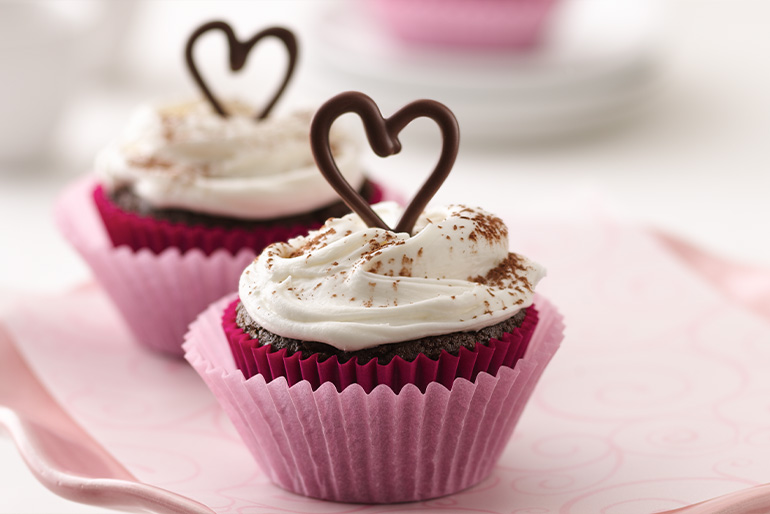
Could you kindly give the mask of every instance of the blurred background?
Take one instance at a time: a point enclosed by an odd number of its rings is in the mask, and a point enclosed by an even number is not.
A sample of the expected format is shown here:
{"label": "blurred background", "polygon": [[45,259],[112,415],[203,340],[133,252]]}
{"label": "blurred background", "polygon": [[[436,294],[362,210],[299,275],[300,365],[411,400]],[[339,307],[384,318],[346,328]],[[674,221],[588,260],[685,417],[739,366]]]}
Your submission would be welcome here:
{"label": "blurred background", "polygon": [[[52,207],[63,186],[91,172],[94,155],[122,129],[138,104],[198,96],[181,57],[187,36],[198,25],[213,18],[229,21],[242,39],[268,25],[281,24],[295,30],[301,43],[297,73],[275,112],[315,106],[342,90],[359,89],[376,99],[386,116],[409,101],[427,96],[445,103],[457,114],[463,135],[456,168],[434,201],[478,204],[493,212],[511,216],[627,223],[668,232],[723,256],[751,264],[770,267],[770,144],[769,2],[765,0],[437,0],[298,0],[216,1],[0,0],[0,308],[23,295],[58,292],[89,280],[89,271],[55,229]],[[260,104],[283,74],[284,49],[267,42],[252,53],[244,71],[234,76],[226,67],[224,37],[211,34],[195,47],[200,67],[217,92]],[[365,152],[368,170],[379,181],[396,186],[408,198],[420,185],[437,157],[438,137],[430,123],[417,122],[405,129],[403,155],[383,161]],[[0,502],[0,512],[97,512],[52,496],[28,474],[9,441],[1,440],[0,482],[14,486]]]}
{"label": "blurred background", "polygon": [[[444,102],[457,113],[462,131],[462,145],[455,170],[435,200],[474,203],[511,216],[602,217],[662,228],[725,256],[770,265],[770,242],[765,234],[770,213],[770,151],[766,142],[770,127],[770,69],[765,63],[770,52],[770,4],[763,0],[551,0],[521,2],[437,0],[303,1],[197,1],[1,0],[0,5],[0,215],[0,296],[11,300],[16,292],[54,291],[87,280],[88,272],[57,233],[52,220],[53,200],[64,185],[90,172],[95,153],[122,130],[132,110],[142,102],[172,100],[199,95],[181,59],[186,36],[200,23],[214,18],[229,21],[242,39],[269,24],[284,24],[298,33],[301,47],[297,73],[276,110],[279,114],[297,107],[312,107],[342,90],[358,89],[375,98],[386,115],[411,100],[425,96]],[[260,104],[283,73],[284,50],[270,41],[253,52],[244,71],[234,76],[226,67],[224,37],[212,34],[198,42],[196,55],[215,90]],[[371,173],[411,196],[436,159],[438,138],[431,124],[418,122],[406,129],[403,155],[385,162],[366,154]]]}

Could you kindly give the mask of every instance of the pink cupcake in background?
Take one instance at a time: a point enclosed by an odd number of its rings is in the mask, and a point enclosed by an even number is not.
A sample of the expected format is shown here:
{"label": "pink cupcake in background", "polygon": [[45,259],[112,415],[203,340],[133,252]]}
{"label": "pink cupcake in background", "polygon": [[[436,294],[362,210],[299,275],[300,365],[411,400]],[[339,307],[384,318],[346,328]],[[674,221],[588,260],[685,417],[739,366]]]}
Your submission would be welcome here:
{"label": "pink cupcake in background", "polygon": [[[307,143],[311,112],[298,112],[282,117],[271,117],[258,122],[253,119],[254,108],[236,101],[225,104],[230,116],[221,118],[204,100],[184,103],[142,107],[136,112],[124,133],[98,156],[95,167],[98,183],[92,195],[114,246],[125,245],[136,251],[147,249],[158,255],[168,248],[176,248],[183,253],[196,249],[208,255],[223,248],[233,255],[247,248],[258,253],[270,243],[285,240],[320,226],[327,219],[350,211],[317,171]],[[341,168],[348,179],[368,198],[381,199],[381,191],[364,177],[359,163],[357,144],[341,130],[332,135]]]}
{"label": "pink cupcake in background", "polygon": [[[344,214],[350,211],[316,170],[307,142],[311,117],[308,111],[282,116],[255,117],[256,108],[243,102],[202,100],[144,106],[137,110],[123,133],[97,156],[94,176],[67,189],[59,203],[56,217],[63,232],[92,268],[94,275],[121,312],[138,343],[165,353],[182,356],[181,346],[188,324],[211,302],[236,289],[241,269],[269,244],[298,236],[321,226],[327,218]],[[373,201],[382,200],[382,190],[365,178],[358,161],[358,146],[341,128],[331,135],[340,166],[354,187]],[[204,31],[214,28],[229,31],[229,25],[214,21],[197,29],[187,47]],[[294,38],[284,29],[266,29],[269,36],[279,31],[283,38]],[[294,63],[293,52],[288,76]],[[285,82],[272,102],[281,94]]]}
{"label": "pink cupcake in background", "polygon": [[[540,265],[508,249],[508,231],[502,220],[482,209],[460,205],[430,206],[420,209],[438,188],[454,162],[459,136],[455,118],[442,104],[423,100],[411,104],[385,120],[368,97],[349,91],[329,100],[316,115],[310,135],[319,168],[357,213],[330,220],[310,234],[270,245],[241,274],[238,294],[217,301],[197,319],[186,336],[185,355],[215,395],[264,472],[275,484],[296,493],[332,501],[386,503],[423,500],[458,492],[486,478],[502,452],[540,376],[562,341],[562,316],[534,290],[546,272]],[[391,155],[401,150],[397,135],[406,120],[427,116],[439,122],[445,141],[438,166],[407,209],[389,201],[366,207],[330,161],[317,152],[319,117],[328,120],[346,111],[361,114],[370,140],[380,156]]]}
{"label": "pink cupcake in background", "polygon": [[[64,232],[92,268],[95,276],[120,310],[139,343],[165,353],[181,355],[181,344],[188,324],[212,301],[236,289],[241,269],[270,243],[296,237],[322,225],[327,218],[350,212],[316,170],[307,143],[310,115],[305,112],[258,122],[243,114],[221,119],[205,102],[200,101],[139,109],[130,122],[126,132],[98,156],[95,177],[68,190],[62,198],[57,217]],[[365,179],[359,166],[357,145],[341,131],[333,138],[342,164],[351,181],[372,199],[382,199],[381,189]],[[230,106],[236,113],[250,109]]]}
{"label": "pink cupcake in background", "polygon": [[377,20],[395,36],[405,42],[426,45],[460,48],[493,49],[526,49],[537,44],[545,30],[549,16],[556,0],[372,0],[369,5]]}

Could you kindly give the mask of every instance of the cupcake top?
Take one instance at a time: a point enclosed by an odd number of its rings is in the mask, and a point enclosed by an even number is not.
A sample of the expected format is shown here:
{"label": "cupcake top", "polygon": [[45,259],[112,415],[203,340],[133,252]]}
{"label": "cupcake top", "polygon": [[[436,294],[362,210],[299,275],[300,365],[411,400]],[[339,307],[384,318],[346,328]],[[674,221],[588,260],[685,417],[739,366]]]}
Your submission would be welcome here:
{"label": "cupcake top", "polygon": [[[208,102],[201,100],[175,104],[143,106],[134,114],[123,134],[96,157],[96,170],[107,192],[126,187],[155,208],[174,208],[226,217],[254,220],[278,218],[311,211],[339,201],[339,197],[317,170],[307,141],[312,112],[297,112],[285,117],[272,117],[259,121],[253,119],[254,107],[237,101],[224,103],[229,117],[219,116]],[[358,163],[358,145],[345,131],[335,126],[331,134],[331,142],[341,172],[354,187],[359,188],[365,180]]]}
{"label": "cupcake top", "polygon": [[[249,315],[267,330],[285,337],[326,343],[344,351],[354,351],[379,345],[462,331],[475,331],[505,320],[533,303],[534,287],[545,274],[544,268],[521,255],[509,252],[507,228],[501,219],[479,208],[451,205],[442,207],[428,207],[417,220],[411,235],[367,226],[356,213],[328,220],[323,227],[304,236],[269,246],[242,274],[239,288],[240,298]],[[394,203],[386,202],[373,206],[374,211],[391,227],[404,210]]]}

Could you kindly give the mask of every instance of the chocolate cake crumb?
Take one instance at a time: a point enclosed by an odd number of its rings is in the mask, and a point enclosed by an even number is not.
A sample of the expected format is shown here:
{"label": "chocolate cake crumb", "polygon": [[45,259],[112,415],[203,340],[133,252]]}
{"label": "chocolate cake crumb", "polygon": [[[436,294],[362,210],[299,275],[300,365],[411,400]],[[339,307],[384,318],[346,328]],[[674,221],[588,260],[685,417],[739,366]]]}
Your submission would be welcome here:
{"label": "chocolate cake crumb", "polygon": [[[298,224],[307,225],[319,225],[329,218],[338,218],[350,213],[350,209],[341,201],[319,209],[306,213],[264,220],[251,220],[206,214],[180,209],[174,209],[156,208],[134,193],[130,187],[122,187],[109,194],[109,199],[124,211],[135,213],[140,216],[189,225],[197,225],[210,228],[219,227],[229,229],[237,229],[252,230],[256,228],[275,226],[290,226]],[[162,169],[170,169],[171,164],[151,158],[155,161],[145,160],[132,164],[150,166]],[[365,198],[371,198],[375,191],[374,185],[366,179],[359,192]],[[207,170],[195,169],[196,174],[205,173]]]}
{"label": "chocolate cake crumb", "polygon": [[431,336],[403,342],[381,345],[352,352],[345,352],[325,343],[304,341],[284,337],[273,333],[260,326],[251,317],[240,302],[236,309],[236,324],[253,338],[258,339],[262,345],[272,345],[276,350],[286,348],[289,354],[300,352],[303,358],[307,358],[314,354],[318,354],[318,360],[323,361],[333,356],[337,356],[340,362],[346,362],[351,359],[356,358],[360,364],[364,364],[375,358],[381,364],[387,364],[397,355],[407,361],[414,361],[421,353],[432,359],[437,359],[443,349],[455,356],[463,346],[471,351],[477,343],[488,344],[490,339],[499,339],[503,333],[510,332],[521,326],[528,309],[521,310],[506,320],[478,331],[454,333],[436,336]]}

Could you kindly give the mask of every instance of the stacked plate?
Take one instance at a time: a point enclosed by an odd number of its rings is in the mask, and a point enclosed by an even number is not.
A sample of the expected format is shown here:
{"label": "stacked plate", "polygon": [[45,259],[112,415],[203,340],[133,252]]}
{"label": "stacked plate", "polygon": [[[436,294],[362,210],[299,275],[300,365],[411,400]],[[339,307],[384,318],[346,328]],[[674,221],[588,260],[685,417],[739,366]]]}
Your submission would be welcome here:
{"label": "stacked plate", "polygon": [[382,107],[385,114],[416,98],[432,98],[446,103],[457,115],[465,138],[476,140],[525,141],[567,136],[604,126],[637,112],[653,90],[659,58],[662,15],[660,4],[651,0],[563,0],[556,7],[539,46],[525,52],[420,46],[395,39],[364,4],[347,4],[326,12],[319,19],[313,35],[318,44],[307,52],[315,54],[309,62],[325,67],[323,75],[338,88],[362,90],[374,98]]}

